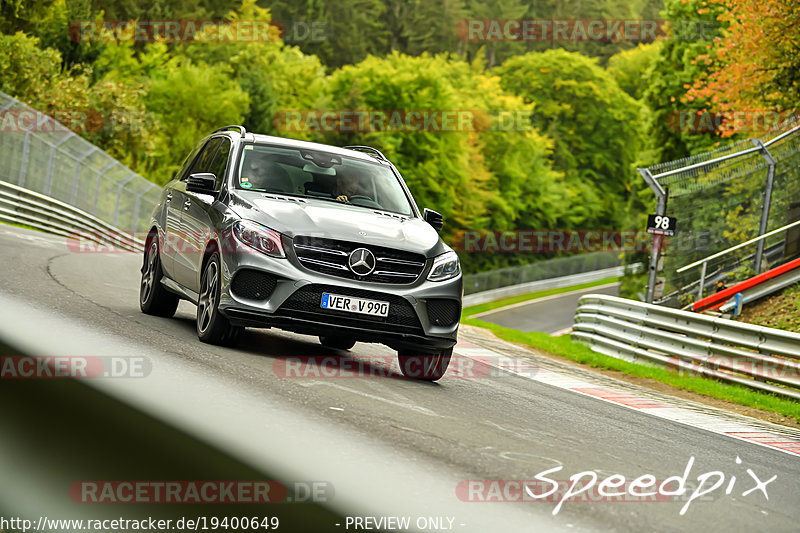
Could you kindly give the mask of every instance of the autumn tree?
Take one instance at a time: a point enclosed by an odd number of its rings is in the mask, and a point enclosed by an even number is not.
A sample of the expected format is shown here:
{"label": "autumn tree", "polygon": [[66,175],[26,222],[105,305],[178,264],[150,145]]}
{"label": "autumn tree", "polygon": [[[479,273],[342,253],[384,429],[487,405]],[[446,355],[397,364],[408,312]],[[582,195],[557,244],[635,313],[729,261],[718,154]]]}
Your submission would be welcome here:
{"label": "autumn tree", "polygon": [[725,34],[715,38],[713,53],[696,57],[696,63],[708,62],[708,68],[701,71],[691,89],[687,92],[686,100],[695,99],[706,101],[712,111],[727,116],[723,128],[727,134],[735,133],[741,126],[741,115],[749,115],[746,125],[750,136],[762,132],[774,123],[765,112],[782,113],[796,111],[800,97],[800,3],[794,0],[707,0],[710,5],[721,8],[719,18],[729,26]]}

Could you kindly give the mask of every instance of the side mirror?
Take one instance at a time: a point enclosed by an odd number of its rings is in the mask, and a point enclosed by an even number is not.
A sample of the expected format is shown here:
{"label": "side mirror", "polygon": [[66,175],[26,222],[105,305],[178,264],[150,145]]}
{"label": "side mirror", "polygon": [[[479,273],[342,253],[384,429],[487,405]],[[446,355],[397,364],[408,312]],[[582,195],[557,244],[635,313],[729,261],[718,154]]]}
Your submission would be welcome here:
{"label": "side mirror", "polygon": [[205,194],[215,194],[216,176],[212,173],[197,173],[195,174],[191,174],[187,180],[186,191],[193,192]]}
{"label": "side mirror", "polygon": [[441,214],[435,211],[425,208],[423,212],[423,219],[431,225],[437,232],[442,230],[444,222]]}

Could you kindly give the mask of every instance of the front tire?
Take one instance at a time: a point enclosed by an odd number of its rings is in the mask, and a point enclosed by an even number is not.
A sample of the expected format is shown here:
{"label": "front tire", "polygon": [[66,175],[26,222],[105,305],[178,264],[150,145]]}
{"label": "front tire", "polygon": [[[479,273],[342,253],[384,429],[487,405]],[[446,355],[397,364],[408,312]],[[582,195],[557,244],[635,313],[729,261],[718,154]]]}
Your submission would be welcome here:
{"label": "front tire", "polygon": [[421,354],[414,351],[403,350],[398,352],[398,361],[403,375],[407,378],[416,379],[426,381],[437,381],[443,377],[449,365],[453,350],[452,348],[447,348],[431,353],[425,353]]}
{"label": "front tire", "polygon": [[226,317],[219,312],[218,306],[220,297],[222,277],[221,270],[220,254],[214,253],[205,264],[201,280],[201,292],[198,300],[196,326],[198,338],[203,342],[211,344],[232,346],[236,344],[243,328],[232,326]]}
{"label": "front tire", "polygon": [[144,261],[140,286],[140,308],[143,313],[151,315],[170,318],[175,314],[180,300],[178,296],[165,289],[161,283],[163,275],[160,259],[157,236],[151,235],[146,244]]}

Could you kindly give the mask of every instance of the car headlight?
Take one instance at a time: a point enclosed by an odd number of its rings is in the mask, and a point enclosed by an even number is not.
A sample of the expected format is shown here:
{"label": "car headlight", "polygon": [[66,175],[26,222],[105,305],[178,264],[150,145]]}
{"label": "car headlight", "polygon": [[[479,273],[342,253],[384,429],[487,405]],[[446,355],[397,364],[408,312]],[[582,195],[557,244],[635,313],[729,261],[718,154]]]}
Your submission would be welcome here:
{"label": "car headlight", "polygon": [[255,222],[247,220],[241,220],[234,223],[233,228],[233,233],[237,240],[243,244],[271,257],[285,258],[282,237],[280,233],[267,227]]}
{"label": "car headlight", "polygon": [[431,281],[442,281],[454,278],[460,274],[460,263],[457,255],[454,251],[450,251],[436,257],[427,279]]}

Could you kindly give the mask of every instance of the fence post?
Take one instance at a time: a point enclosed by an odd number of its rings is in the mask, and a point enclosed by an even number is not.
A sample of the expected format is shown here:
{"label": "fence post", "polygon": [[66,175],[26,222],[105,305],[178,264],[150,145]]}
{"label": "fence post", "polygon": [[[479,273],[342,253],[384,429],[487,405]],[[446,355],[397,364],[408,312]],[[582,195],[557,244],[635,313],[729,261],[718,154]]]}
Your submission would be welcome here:
{"label": "fence post", "polygon": [[25,135],[18,179],[18,186],[24,186],[26,176],[28,161],[29,154],[30,138],[31,134],[28,130]]}
{"label": "fence post", "polygon": [[[768,170],[763,199],[761,218],[757,237],[763,235],[767,230],[775,171],[776,161],[764,144],[760,139],[752,139],[753,144],[757,146],[761,154],[768,163]],[[762,239],[757,243],[757,247],[755,261],[755,270],[756,274],[761,273],[762,259],[766,239]]]}
{"label": "fence post", "polygon": [[136,173],[131,172],[130,176],[119,184],[118,189],[116,203],[115,208],[114,221],[114,225],[117,226],[118,222],[121,200],[122,195],[125,187],[128,183],[137,177]]}
{"label": "fence post", "polygon": [[98,173],[94,198],[94,204],[92,214],[97,216],[99,199],[100,191],[102,183],[102,180],[106,172],[119,163],[117,161],[112,159],[110,163],[106,166]]}
{"label": "fence post", "polygon": [[703,261],[702,265],[698,293],[697,301],[699,301],[703,298],[704,288],[705,281],[707,272],[707,262]]}
{"label": "fence post", "polygon": [[[651,244],[651,253],[648,271],[648,279],[646,293],[646,303],[653,303],[658,265],[662,240],[664,236],[653,234]],[[666,193],[662,186],[658,183],[647,168],[641,169],[637,169],[656,196],[656,215],[663,216],[666,214]]]}

